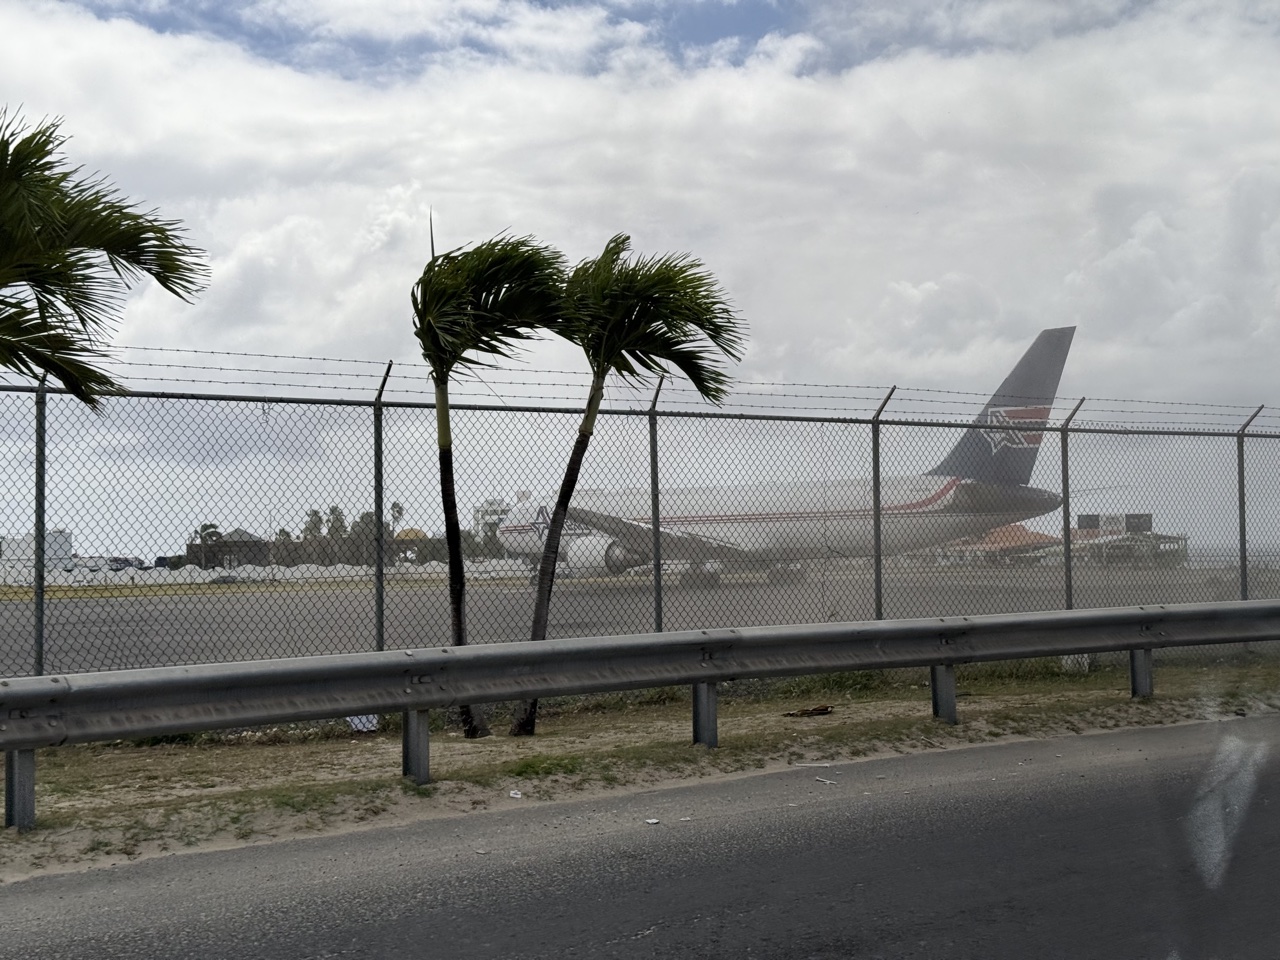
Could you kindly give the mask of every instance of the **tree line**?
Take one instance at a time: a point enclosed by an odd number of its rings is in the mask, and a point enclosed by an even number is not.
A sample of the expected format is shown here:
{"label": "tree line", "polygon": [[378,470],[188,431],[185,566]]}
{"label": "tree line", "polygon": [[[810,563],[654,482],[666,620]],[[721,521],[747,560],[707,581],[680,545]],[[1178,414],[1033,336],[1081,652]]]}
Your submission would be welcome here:
{"label": "tree line", "polygon": [[[377,558],[377,521],[373,511],[364,511],[348,525],[345,510],[334,504],[326,511],[308,509],[298,535],[288,528],[280,527],[270,540],[248,542],[253,556],[238,557],[238,563],[262,562],[293,568],[305,564],[324,566],[342,565],[374,566]],[[445,537],[419,536],[398,539],[396,526],[403,516],[403,509],[398,502],[391,506],[391,521],[383,523],[384,563],[448,563],[448,552]],[[231,548],[219,524],[207,521],[193,530],[188,541],[190,548],[186,557],[169,559],[171,568],[187,560],[206,568],[222,566],[226,558],[244,547]],[[462,530],[461,537],[463,556],[472,561],[501,558],[506,554],[494,531],[478,537],[471,530]]]}

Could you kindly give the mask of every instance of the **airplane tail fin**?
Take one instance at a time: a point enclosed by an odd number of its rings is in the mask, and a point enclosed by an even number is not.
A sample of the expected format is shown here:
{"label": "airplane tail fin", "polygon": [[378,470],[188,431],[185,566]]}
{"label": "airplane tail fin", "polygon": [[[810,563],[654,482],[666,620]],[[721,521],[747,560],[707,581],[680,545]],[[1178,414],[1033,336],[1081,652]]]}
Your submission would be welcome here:
{"label": "airplane tail fin", "polygon": [[1065,362],[1075,331],[1074,326],[1043,330],[949,454],[928,475],[970,478],[981,482],[1009,486],[1029,484],[1045,425],[1052,408]]}

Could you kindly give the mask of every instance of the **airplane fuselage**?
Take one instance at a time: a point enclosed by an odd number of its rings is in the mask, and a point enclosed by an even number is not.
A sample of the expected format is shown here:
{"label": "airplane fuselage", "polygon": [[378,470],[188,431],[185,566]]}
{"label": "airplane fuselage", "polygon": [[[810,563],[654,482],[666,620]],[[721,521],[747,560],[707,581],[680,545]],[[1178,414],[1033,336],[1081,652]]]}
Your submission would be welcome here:
{"label": "airplane fuselage", "polygon": [[[696,562],[749,558],[767,563],[828,556],[869,557],[875,552],[873,491],[870,479],[851,479],[821,483],[762,484],[664,489],[660,495],[660,530],[687,543],[680,559]],[[959,478],[921,476],[884,478],[881,485],[881,550],[887,555],[924,549],[1050,512],[1062,504],[1058,493],[1031,487],[1002,487]],[[582,489],[575,494],[572,507],[616,518],[638,527],[652,524],[650,490],[636,488],[617,490]],[[514,508],[500,528],[499,536],[509,552],[532,557],[540,555],[550,506],[528,500]],[[572,523],[567,534],[575,540],[596,538],[602,549],[614,541],[609,565],[611,573],[652,560],[638,548],[636,536],[621,544],[607,532]]]}

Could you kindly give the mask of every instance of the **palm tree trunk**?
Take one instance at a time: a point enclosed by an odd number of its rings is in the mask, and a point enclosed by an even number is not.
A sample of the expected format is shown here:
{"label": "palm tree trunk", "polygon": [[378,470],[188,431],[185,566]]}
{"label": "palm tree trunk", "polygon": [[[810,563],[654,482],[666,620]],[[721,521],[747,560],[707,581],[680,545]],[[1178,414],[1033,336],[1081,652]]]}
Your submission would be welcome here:
{"label": "palm tree trunk", "polygon": [[[594,378],[586,410],[573,448],[550,520],[540,563],[534,612],[530,639],[537,642],[546,639],[549,617],[549,610],[562,534],[570,504],[593,432],[602,396],[605,373]],[[535,734],[538,700],[522,701],[518,708],[509,733],[513,736],[530,736]]]}
{"label": "palm tree trunk", "polygon": [[[465,568],[463,561],[455,488],[447,383],[437,383],[435,393],[441,494],[448,556],[451,623],[451,642],[454,647],[467,645]],[[468,705],[461,705],[459,709],[464,730],[464,737],[471,739],[489,736],[491,732],[482,713]]]}

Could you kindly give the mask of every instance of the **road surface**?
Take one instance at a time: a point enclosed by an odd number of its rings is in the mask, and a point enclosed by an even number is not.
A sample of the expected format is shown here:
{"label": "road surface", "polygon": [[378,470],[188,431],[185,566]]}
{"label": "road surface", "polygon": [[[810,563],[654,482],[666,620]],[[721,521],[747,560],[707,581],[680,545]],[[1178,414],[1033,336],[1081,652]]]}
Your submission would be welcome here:
{"label": "road surface", "polygon": [[367,958],[762,958],[828,960],[852,958],[1230,960],[1280,957],[1280,916],[1275,907],[1280,839],[1279,717],[1267,717],[999,745],[757,775],[649,792],[505,809],[339,836],[172,857],[86,873],[29,879],[0,889],[0,956],[107,960]]}

